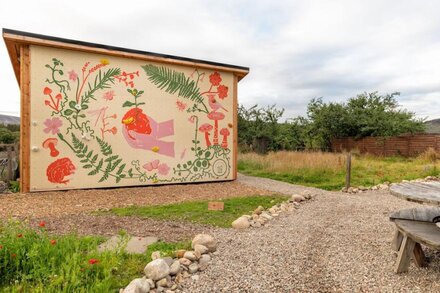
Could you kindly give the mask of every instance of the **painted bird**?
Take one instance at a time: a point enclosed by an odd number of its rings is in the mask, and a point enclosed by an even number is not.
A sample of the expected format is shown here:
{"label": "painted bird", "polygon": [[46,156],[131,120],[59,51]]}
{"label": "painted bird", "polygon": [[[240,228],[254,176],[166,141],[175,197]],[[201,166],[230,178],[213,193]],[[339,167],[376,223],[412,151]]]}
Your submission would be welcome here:
{"label": "painted bird", "polygon": [[214,110],[212,111],[217,111],[218,109],[222,109],[227,112],[229,111],[221,105],[215,98],[215,95],[208,95],[209,102],[209,106]]}

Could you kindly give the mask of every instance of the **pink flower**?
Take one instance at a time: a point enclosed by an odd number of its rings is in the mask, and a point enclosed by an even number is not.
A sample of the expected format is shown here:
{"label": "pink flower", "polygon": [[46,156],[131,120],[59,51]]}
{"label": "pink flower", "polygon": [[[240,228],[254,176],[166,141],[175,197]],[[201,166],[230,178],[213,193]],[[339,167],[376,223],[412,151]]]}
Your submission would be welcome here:
{"label": "pink flower", "polygon": [[222,80],[221,75],[217,72],[215,72],[209,76],[210,83],[214,86],[218,86]]}
{"label": "pink flower", "polygon": [[42,130],[46,133],[50,133],[55,134],[59,133],[59,129],[62,125],[62,121],[57,117],[53,118],[49,118],[44,121],[44,125],[47,127]]}
{"label": "pink flower", "polygon": [[190,123],[194,123],[196,118],[197,117],[193,115],[189,117],[188,120]]}
{"label": "pink flower", "polygon": [[170,169],[168,165],[164,163],[159,165],[158,166],[158,173],[161,175],[166,175],[168,174]]}
{"label": "pink flower", "polygon": [[69,79],[73,81],[76,81],[78,77],[78,74],[73,70],[72,70],[68,72],[69,75]]}
{"label": "pink flower", "polygon": [[158,168],[159,162],[159,160],[155,159],[157,160],[154,160],[150,162],[143,165],[143,168],[147,170],[147,171],[151,171]]}
{"label": "pink flower", "polygon": [[184,111],[186,109],[187,105],[187,104],[182,102],[182,101],[177,100],[176,103],[177,107],[180,111]]}
{"label": "pink flower", "polygon": [[113,90],[105,92],[103,96],[101,97],[104,99],[108,101],[112,100],[114,98],[115,94]]}

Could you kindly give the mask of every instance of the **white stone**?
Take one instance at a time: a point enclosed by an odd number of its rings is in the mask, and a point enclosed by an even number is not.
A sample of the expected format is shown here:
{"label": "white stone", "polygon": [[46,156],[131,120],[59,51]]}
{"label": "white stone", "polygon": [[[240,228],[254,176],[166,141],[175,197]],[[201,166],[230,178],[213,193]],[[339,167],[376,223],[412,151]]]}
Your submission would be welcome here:
{"label": "white stone", "polygon": [[199,244],[198,244],[194,246],[194,250],[195,252],[199,252],[202,255],[208,253],[209,251],[207,247],[203,245]]}
{"label": "white stone", "polygon": [[295,194],[296,195],[292,195],[292,200],[295,202],[300,202],[305,201],[305,198],[303,196]]}
{"label": "white stone", "polygon": [[156,281],[165,277],[169,274],[170,269],[167,263],[162,259],[156,259],[146,265],[145,269],[144,267],[144,272],[147,278],[151,279],[154,281]]}
{"label": "white stone", "polygon": [[179,273],[181,269],[180,266],[180,262],[178,261],[174,261],[170,267],[170,275],[175,275]]}
{"label": "white stone", "polygon": [[188,266],[192,263],[191,260],[190,260],[186,258],[180,258],[179,260],[180,264],[185,265],[183,266]]}
{"label": "white stone", "polygon": [[123,293],[145,293],[149,292],[150,288],[150,285],[146,278],[145,277],[143,278],[139,278],[132,280],[128,286],[123,290]]}
{"label": "white stone", "polygon": [[263,218],[267,220],[271,220],[273,217],[266,212],[264,212],[261,214],[261,218]]}
{"label": "white stone", "polygon": [[208,234],[197,234],[192,241],[192,247],[195,248],[193,247],[197,244],[205,245],[204,246],[208,248],[209,252],[213,252],[216,251],[217,247],[217,242],[214,237]]}
{"label": "white stone", "polygon": [[190,260],[191,261],[195,261],[199,258],[197,258],[194,251],[187,251],[185,252],[183,257]]}
{"label": "white stone", "polygon": [[196,273],[199,269],[199,265],[197,263],[193,263],[188,267],[188,271],[191,275],[192,274]]}
{"label": "white stone", "polygon": [[241,216],[243,217],[240,217],[234,221],[232,223],[232,227],[236,229],[245,229],[249,228],[250,224],[249,219],[245,217]]}

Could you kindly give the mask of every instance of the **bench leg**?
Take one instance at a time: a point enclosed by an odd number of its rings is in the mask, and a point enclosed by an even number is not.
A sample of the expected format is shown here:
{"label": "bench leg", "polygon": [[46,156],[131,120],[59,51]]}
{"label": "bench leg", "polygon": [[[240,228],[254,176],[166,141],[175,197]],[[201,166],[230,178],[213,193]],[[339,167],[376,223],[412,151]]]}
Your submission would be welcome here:
{"label": "bench leg", "polygon": [[406,272],[408,269],[412,255],[414,250],[415,242],[410,238],[406,235],[404,235],[403,240],[398,253],[398,257],[395,266],[395,272],[398,273]]}
{"label": "bench leg", "polygon": [[419,243],[415,243],[415,245],[413,251],[413,257],[417,266],[420,267],[424,267],[425,265],[425,256],[421,246]]}
{"label": "bench leg", "polygon": [[394,251],[399,251],[403,238],[403,234],[397,229],[396,229],[392,242],[391,246]]}

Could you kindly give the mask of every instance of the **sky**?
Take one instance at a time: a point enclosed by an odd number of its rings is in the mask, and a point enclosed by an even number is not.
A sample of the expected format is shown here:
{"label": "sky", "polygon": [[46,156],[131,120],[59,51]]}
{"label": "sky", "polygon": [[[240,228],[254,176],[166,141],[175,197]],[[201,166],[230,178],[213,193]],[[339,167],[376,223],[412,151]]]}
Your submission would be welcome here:
{"label": "sky", "polygon": [[[257,104],[262,106],[275,104],[285,110],[284,119],[306,114],[307,105],[311,98],[322,97],[325,102],[342,102],[363,92],[378,91],[382,94],[400,92],[399,102],[402,107],[416,114],[418,118],[440,119],[440,12],[440,1],[373,0],[369,1],[348,0],[316,1],[311,0],[291,1],[235,0],[213,1],[194,0],[158,1],[82,1],[47,1],[21,0],[11,1],[0,10],[0,27],[78,40],[250,67],[250,74],[239,83],[239,102],[247,107]],[[0,89],[0,113],[19,116],[19,90],[4,43],[0,43]]]}

